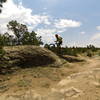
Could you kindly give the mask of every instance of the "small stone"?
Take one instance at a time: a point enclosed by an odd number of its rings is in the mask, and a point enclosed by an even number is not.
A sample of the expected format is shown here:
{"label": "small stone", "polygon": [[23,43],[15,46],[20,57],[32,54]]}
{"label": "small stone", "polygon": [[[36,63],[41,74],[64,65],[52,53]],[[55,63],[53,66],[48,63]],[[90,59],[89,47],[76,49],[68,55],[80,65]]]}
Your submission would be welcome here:
{"label": "small stone", "polygon": [[77,97],[81,92],[81,91],[73,87],[70,88],[64,91],[67,98],[68,97]]}

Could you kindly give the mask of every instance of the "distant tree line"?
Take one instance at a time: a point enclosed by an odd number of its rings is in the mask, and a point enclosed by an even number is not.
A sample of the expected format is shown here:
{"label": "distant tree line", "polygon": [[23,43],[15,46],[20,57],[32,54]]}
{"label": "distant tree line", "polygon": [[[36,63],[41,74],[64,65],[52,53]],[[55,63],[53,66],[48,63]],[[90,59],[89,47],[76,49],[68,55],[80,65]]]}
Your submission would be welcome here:
{"label": "distant tree line", "polygon": [[[85,52],[87,56],[91,57],[93,54],[93,52],[97,52],[95,51],[100,50],[100,48],[96,48],[95,46],[90,44],[91,45],[87,45],[87,47],[73,47],[75,46],[71,47],[69,47],[65,46],[67,47],[62,47],[61,50],[60,54],[62,55],[66,55],[77,56],[79,54],[85,54]],[[54,45],[56,44],[45,44],[44,47],[56,53],[57,55],[58,52],[58,48]]]}

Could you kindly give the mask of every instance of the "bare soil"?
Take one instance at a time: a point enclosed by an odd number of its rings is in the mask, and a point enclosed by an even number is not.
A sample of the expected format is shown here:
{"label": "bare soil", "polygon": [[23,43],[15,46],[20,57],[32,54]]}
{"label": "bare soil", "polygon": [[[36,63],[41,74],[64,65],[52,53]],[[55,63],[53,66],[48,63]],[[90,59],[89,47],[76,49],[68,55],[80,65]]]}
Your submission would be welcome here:
{"label": "bare soil", "polygon": [[100,61],[100,57],[94,57],[90,58],[81,56],[77,58],[80,59],[84,59],[84,61],[80,62],[73,62],[73,63],[65,61],[67,62],[65,63],[59,67],[52,67],[48,66],[42,67],[44,66],[37,67],[21,69],[23,68],[18,69],[15,73],[4,75],[0,75],[0,100],[100,100]]}

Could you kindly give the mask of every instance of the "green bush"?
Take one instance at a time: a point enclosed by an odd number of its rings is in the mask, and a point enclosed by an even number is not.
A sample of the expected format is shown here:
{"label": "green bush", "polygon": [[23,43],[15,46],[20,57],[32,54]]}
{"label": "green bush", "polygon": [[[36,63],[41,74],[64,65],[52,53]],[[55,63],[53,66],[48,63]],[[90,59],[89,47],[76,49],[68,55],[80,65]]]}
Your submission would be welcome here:
{"label": "green bush", "polygon": [[90,51],[87,51],[87,55],[88,57],[92,57],[93,55],[92,51],[88,50]]}
{"label": "green bush", "polygon": [[2,46],[0,46],[0,59],[4,56],[5,52]]}
{"label": "green bush", "polygon": [[98,53],[98,56],[100,56],[100,50]]}

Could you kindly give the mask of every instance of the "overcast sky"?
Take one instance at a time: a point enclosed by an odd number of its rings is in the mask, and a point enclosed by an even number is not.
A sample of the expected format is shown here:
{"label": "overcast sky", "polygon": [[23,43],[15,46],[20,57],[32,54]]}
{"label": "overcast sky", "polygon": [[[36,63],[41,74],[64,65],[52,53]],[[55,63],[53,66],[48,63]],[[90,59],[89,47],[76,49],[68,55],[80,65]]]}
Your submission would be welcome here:
{"label": "overcast sky", "polygon": [[37,34],[42,36],[44,42],[47,43],[53,43],[55,39],[54,35],[57,34],[58,34],[64,38],[64,45],[71,46],[75,45],[76,46],[85,46],[89,44],[92,44],[100,47],[100,0],[7,0],[9,1],[5,3],[4,6],[2,13],[0,15],[0,29],[1,33],[5,32],[6,30],[6,25],[9,21],[14,20],[16,20],[21,23],[27,24],[30,31],[34,30]]}

